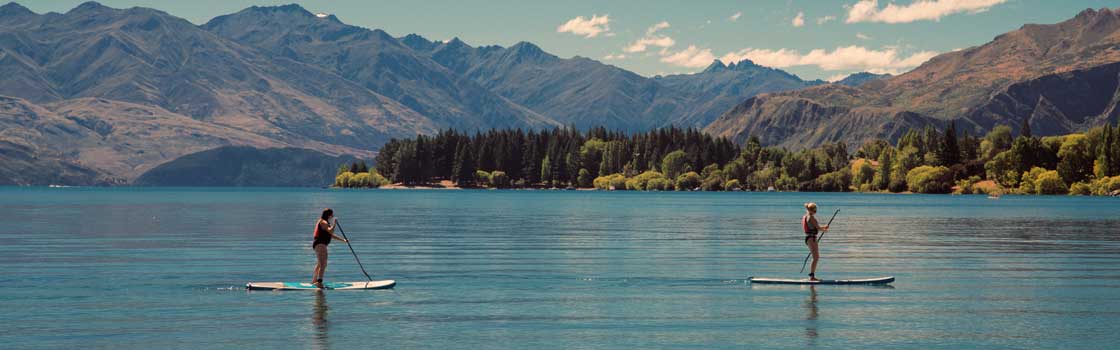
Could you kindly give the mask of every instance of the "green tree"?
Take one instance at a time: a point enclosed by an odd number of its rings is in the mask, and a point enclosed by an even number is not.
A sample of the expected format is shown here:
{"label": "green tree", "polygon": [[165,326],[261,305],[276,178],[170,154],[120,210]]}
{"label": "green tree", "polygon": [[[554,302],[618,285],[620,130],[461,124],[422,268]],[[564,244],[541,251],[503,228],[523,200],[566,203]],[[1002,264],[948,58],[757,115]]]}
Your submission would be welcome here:
{"label": "green tree", "polygon": [[874,180],[874,188],[880,190],[887,190],[891,180],[891,173],[893,149],[888,149],[883,150],[880,154],[878,161],[879,163],[879,168]]}
{"label": "green tree", "polygon": [[662,159],[661,171],[667,178],[677,178],[681,174],[690,170],[690,167],[687,162],[686,152],[678,150],[669,153]]}
{"label": "green tree", "polygon": [[940,162],[940,165],[949,166],[960,163],[961,151],[959,145],[959,140],[957,136],[955,122],[951,122],[945,130],[938,152],[938,158]]}
{"label": "green tree", "polygon": [[465,140],[460,140],[457,144],[452,169],[452,176],[451,180],[461,187],[469,187],[474,185],[475,181],[475,174],[476,169],[474,163],[475,158],[472,153],[472,148],[469,141]]}
{"label": "green tree", "polygon": [[594,178],[590,172],[586,169],[580,169],[578,173],[578,177],[577,181],[578,183],[578,187],[583,188],[590,188],[593,186],[593,182]]}
{"label": "green tree", "polygon": [[999,125],[992,129],[984,138],[980,144],[980,157],[985,160],[991,159],[999,153],[1010,149],[1013,141],[1012,132],[1011,128],[1005,125]]}
{"label": "green tree", "polygon": [[1050,170],[1040,174],[1036,180],[1037,192],[1039,194],[1055,195],[1068,193],[1069,188],[1062,179],[1058,172],[1054,170]]}
{"label": "green tree", "polygon": [[508,188],[510,185],[510,179],[505,172],[496,170],[490,173],[490,177],[489,182],[492,187],[497,188]]}
{"label": "green tree", "polygon": [[922,165],[911,170],[907,173],[906,180],[909,191],[917,193],[948,193],[953,184],[951,171],[947,167],[941,166],[933,167],[935,166]]}
{"label": "green tree", "polygon": [[872,166],[870,161],[864,160],[856,160],[859,164],[857,170],[853,175],[852,179],[852,183],[857,186],[873,182],[876,173],[874,168]]}
{"label": "green tree", "polygon": [[701,183],[700,175],[695,172],[689,171],[678,176],[676,182],[676,186],[677,190],[682,191],[689,191],[699,187]]}
{"label": "green tree", "polygon": [[1088,138],[1082,134],[1073,134],[1066,137],[1059,150],[1057,155],[1060,160],[1057,166],[1057,170],[1062,179],[1067,183],[1073,183],[1085,181],[1089,178],[1092,170],[1094,159]]}
{"label": "green tree", "polygon": [[551,164],[550,157],[546,155],[541,162],[540,171],[540,178],[541,182],[547,186],[551,186],[554,184],[553,173],[553,168]]}

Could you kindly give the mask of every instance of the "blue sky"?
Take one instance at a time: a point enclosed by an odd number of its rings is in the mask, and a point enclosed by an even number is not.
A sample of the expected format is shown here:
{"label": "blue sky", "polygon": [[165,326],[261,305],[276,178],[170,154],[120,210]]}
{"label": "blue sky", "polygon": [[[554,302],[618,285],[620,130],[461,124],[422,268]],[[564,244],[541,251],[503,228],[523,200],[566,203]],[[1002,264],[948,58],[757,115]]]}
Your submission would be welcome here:
{"label": "blue sky", "polygon": [[[810,79],[833,79],[856,71],[901,73],[939,53],[982,44],[999,34],[1019,28],[1024,23],[1055,23],[1070,18],[1086,8],[1120,7],[1120,0],[799,0],[734,0],[681,1],[623,0],[607,1],[451,0],[401,1],[363,0],[310,0],[297,2],[312,12],[333,13],[346,23],[384,30],[397,37],[413,32],[434,40],[447,40],[456,36],[474,46],[497,44],[508,46],[520,41],[530,41],[561,57],[585,56],[647,75],[698,72],[718,57],[730,62],[747,57],[761,64],[780,68]],[[102,5],[120,8],[139,6],[156,8],[200,24],[216,16],[231,13],[253,5],[279,5],[294,1],[193,0],[181,1],[103,0]],[[36,0],[20,2],[36,12],[65,12],[84,1],[71,0]]]}

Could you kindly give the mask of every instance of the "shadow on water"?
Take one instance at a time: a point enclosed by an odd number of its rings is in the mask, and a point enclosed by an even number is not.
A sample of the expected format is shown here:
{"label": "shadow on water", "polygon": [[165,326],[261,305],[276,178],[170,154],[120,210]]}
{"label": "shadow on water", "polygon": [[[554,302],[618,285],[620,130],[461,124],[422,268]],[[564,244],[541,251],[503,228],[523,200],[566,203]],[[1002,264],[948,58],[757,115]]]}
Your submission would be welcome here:
{"label": "shadow on water", "polygon": [[313,340],[312,349],[329,349],[329,341],[328,336],[329,322],[326,317],[329,311],[329,307],[326,301],[325,293],[322,291],[315,291],[315,298],[313,303],[312,318],[311,320],[314,333],[312,337]]}
{"label": "shadow on water", "polygon": [[803,304],[803,308],[806,310],[806,314],[805,318],[806,322],[805,331],[807,346],[815,347],[818,334],[817,321],[819,314],[818,303],[818,296],[816,286],[810,285],[809,287],[809,296]]}

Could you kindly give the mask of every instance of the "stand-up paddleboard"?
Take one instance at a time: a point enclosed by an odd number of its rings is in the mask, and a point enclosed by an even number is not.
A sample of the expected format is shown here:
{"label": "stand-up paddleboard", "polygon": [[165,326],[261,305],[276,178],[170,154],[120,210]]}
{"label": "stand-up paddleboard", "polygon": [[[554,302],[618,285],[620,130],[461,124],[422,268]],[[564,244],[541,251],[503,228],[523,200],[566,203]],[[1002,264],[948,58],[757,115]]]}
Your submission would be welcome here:
{"label": "stand-up paddleboard", "polygon": [[[323,282],[324,289],[341,290],[361,290],[384,289],[394,288],[396,282],[393,280],[380,280],[376,281],[348,282]],[[302,282],[251,282],[246,284],[246,288],[250,290],[318,290],[320,289],[310,283]]]}
{"label": "stand-up paddleboard", "polygon": [[751,277],[748,279],[751,283],[768,284],[784,284],[807,285],[877,285],[888,284],[896,280],[892,275],[891,276],[883,277],[860,279],[827,280],[827,279],[814,281],[807,279],[792,279],[770,278]]}

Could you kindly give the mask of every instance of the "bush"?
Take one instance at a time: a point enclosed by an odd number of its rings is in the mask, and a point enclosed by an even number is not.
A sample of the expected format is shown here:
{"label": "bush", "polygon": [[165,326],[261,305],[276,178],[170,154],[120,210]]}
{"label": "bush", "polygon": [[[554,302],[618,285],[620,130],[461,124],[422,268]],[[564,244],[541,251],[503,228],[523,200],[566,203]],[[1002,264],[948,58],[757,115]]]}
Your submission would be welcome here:
{"label": "bush", "polygon": [[370,185],[374,188],[384,186],[390,184],[389,180],[380,174],[376,172],[371,172],[370,179]]}
{"label": "bush", "polygon": [[912,169],[907,173],[906,178],[907,187],[911,192],[920,193],[948,193],[952,184],[952,179],[951,172],[947,167],[941,166],[933,166],[923,165]]}
{"label": "bush", "polygon": [[594,178],[590,172],[586,169],[581,168],[578,173],[577,181],[579,188],[589,188],[593,187]]}
{"label": "bush", "polygon": [[774,186],[777,190],[782,191],[796,191],[798,188],[798,182],[796,178],[784,174],[775,181]]}
{"label": "bush", "polygon": [[1027,171],[1023,172],[1020,178],[1018,192],[1024,194],[1038,194],[1039,192],[1037,185],[1037,178],[1046,171],[1044,168],[1034,167]]}
{"label": "bush", "polygon": [[852,175],[849,168],[844,168],[840,170],[824,174],[815,179],[813,186],[815,190],[826,192],[844,192],[849,191],[851,183]]}
{"label": "bush", "polygon": [[1055,195],[1068,193],[1069,188],[1056,170],[1051,170],[1040,174],[1036,180],[1037,192],[1039,194]]}
{"label": "bush", "polygon": [[352,172],[346,171],[347,172],[342,172],[337,175],[335,180],[334,187],[348,187],[350,180],[354,175]]}
{"label": "bush", "polygon": [[357,173],[348,180],[348,187],[353,188],[362,188],[369,187],[370,181],[370,177],[368,172],[361,172]]}
{"label": "bush", "polygon": [[1103,177],[1095,180],[1090,183],[1091,193],[1094,195],[1110,195],[1113,191],[1120,190],[1120,176],[1115,176],[1111,177]]}
{"label": "bush", "polygon": [[646,185],[646,190],[655,191],[670,191],[674,189],[673,182],[668,179],[664,178],[655,178],[650,180]]}
{"label": "bush", "polygon": [[490,175],[489,183],[492,187],[499,188],[508,188],[510,185],[510,179],[506,173],[502,171],[493,171]]}
{"label": "bush", "polygon": [[617,190],[626,190],[626,178],[621,174],[614,174],[609,180],[609,185]]}
{"label": "bush", "polygon": [[477,170],[475,174],[475,178],[476,184],[486,184],[490,182],[491,173],[481,170]]}
{"label": "bush", "polygon": [[723,188],[730,191],[743,189],[742,188],[738,179],[732,179],[727,181],[727,182],[723,184]]}
{"label": "bush", "polygon": [[723,191],[723,184],[721,179],[717,177],[709,177],[702,182],[700,186],[701,190],[706,191]]}
{"label": "bush", "polygon": [[1071,195],[1088,195],[1092,194],[1092,191],[1090,185],[1082,182],[1076,182],[1070,186],[1069,193]]}
{"label": "bush", "polygon": [[690,171],[680,175],[676,181],[676,186],[677,190],[684,191],[689,191],[695,189],[701,185],[701,180],[699,175],[695,172]]}
{"label": "bush", "polygon": [[640,191],[648,189],[648,182],[653,179],[664,178],[664,177],[660,172],[654,171],[646,171],[626,181],[626,188],[630,190],[636,190]]}
{"label": "bush", "polygon": [[612,190],[611,186],[618,184],[618,181],[622,181],[622,186],[617,186],[613,189],[621,190],[625,190],[625,179],[622,174],[615,173],[610,175],[597,177],[593,180],[593,184],[594,188],[601,190]]}

